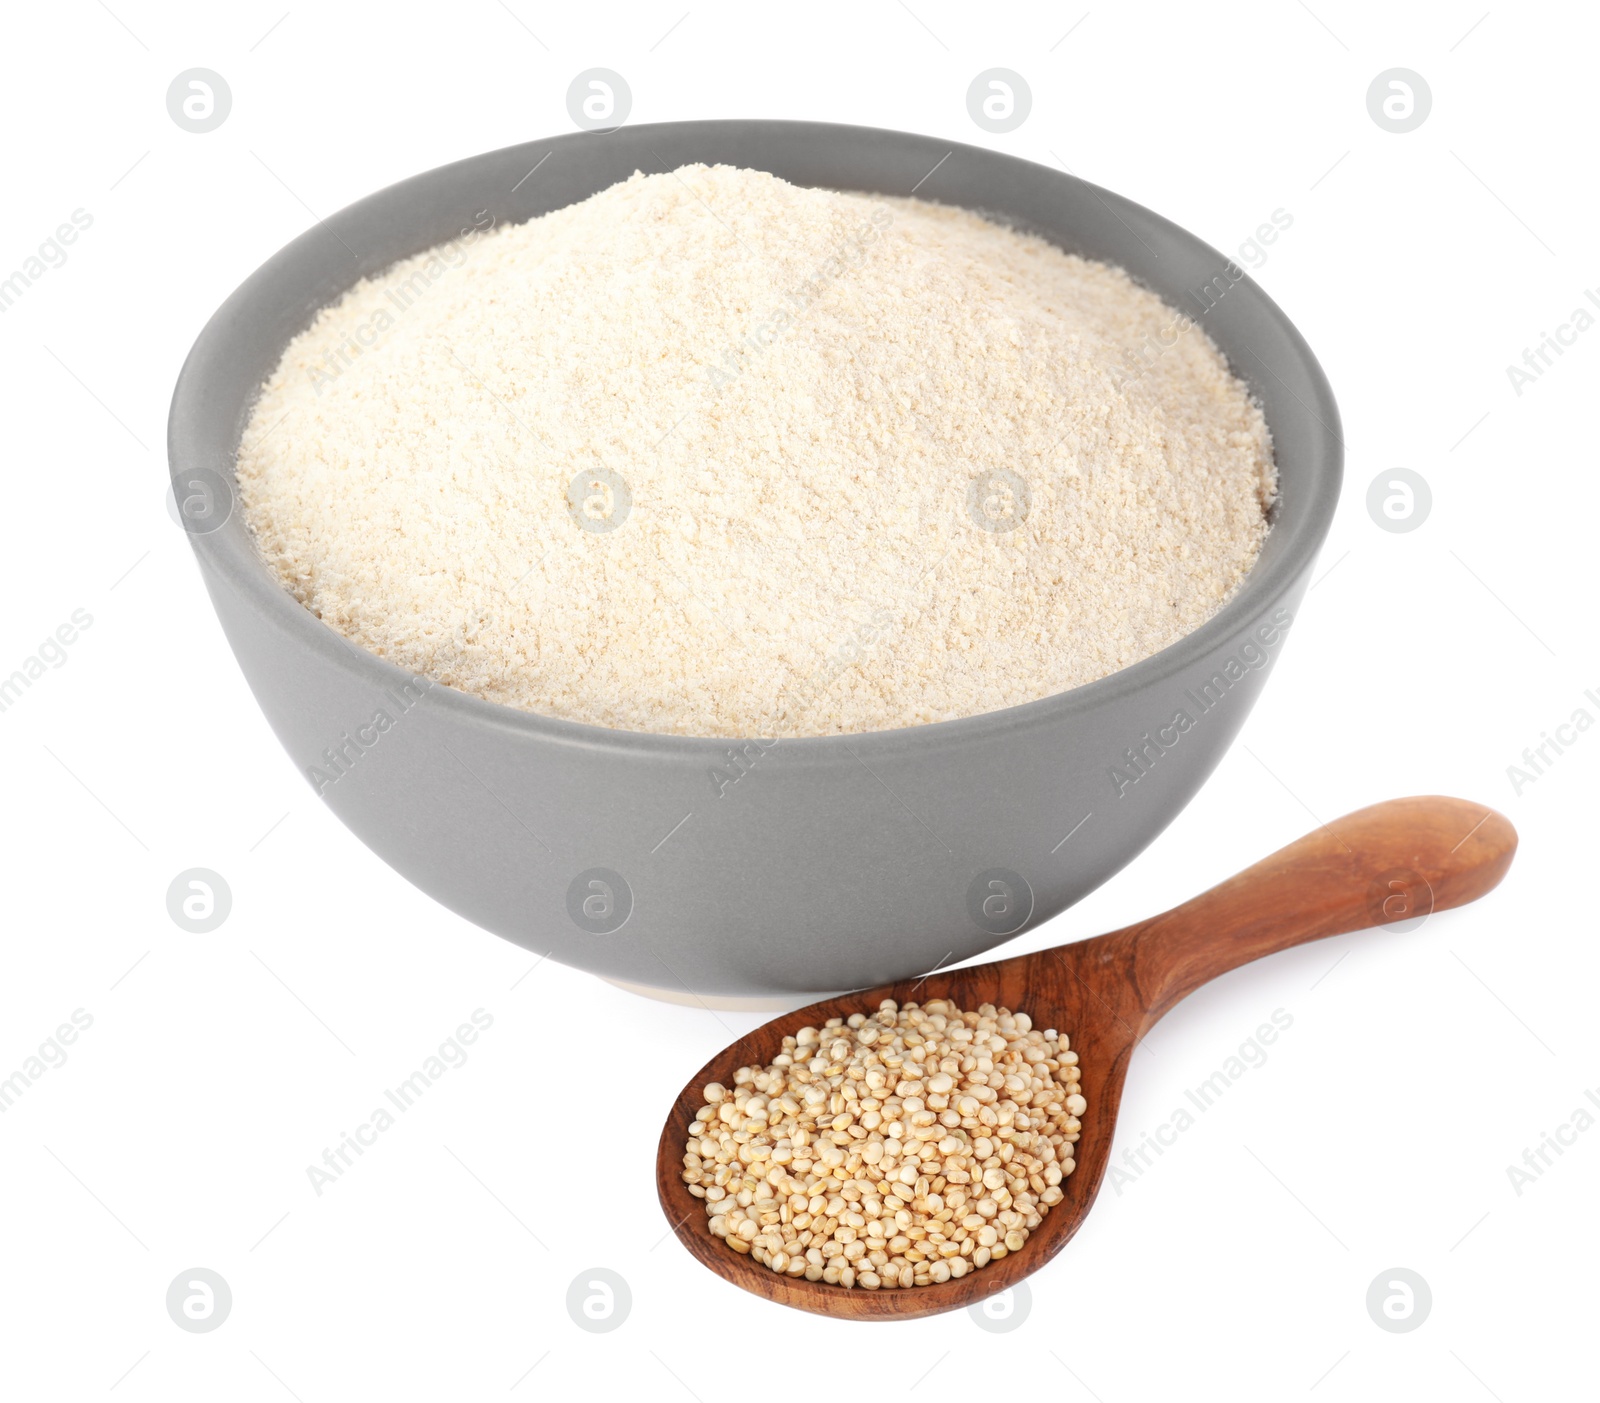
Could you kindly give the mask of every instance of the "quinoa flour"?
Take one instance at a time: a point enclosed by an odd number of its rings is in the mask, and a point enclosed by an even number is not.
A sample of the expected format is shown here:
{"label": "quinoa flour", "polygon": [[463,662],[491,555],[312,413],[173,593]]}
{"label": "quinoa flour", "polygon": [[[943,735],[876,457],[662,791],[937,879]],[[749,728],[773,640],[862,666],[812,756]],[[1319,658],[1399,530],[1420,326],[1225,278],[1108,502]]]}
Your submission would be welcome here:
{"label": "quinoa flour", "polygon": [[798,188],[759,171],[697,166],[633,178],[532,222],[495,228],[480,214],[458,239],[361,282],[291,342],[255,406],[236,465],[243,507],[262,554],[298,600],[346,637],[404,668],[498,703],[607,728],[720,737],[835,734],[932,723],[1039,699],[1128,667],[1196,629],[1231,595],[1260,552],[1276,478],[1265,419],[1207,337],[1189,322],[1170,348],[1177,313],[1121,273],[951,207]]}

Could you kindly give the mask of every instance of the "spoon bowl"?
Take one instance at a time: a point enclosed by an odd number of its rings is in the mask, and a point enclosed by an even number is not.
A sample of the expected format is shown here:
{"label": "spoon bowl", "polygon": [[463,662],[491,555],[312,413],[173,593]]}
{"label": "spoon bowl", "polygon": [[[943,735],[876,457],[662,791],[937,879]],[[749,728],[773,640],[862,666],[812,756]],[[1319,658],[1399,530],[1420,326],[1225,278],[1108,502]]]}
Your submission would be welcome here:
{"label": "spoon bowl", "polygon": [[[1319,938],[1415,918],[1475,900],[1497,885],[1510,865],[1518,840],[1510,821],[1482,805],[1445,797],[1411,797],[1369,806],[1323,827],[1177,908],[1129,927],[1078,943],[830,998],[778,1017],[713,1056],[678,1095],[661,1134],[656,1184],[663,1210],[681,1242],[702,1265],[747,1291],[798,1309],[857,1320],[909,1319],[961,1308],[1007,1289],[1045,1264],[1067,1244],[1092,1206],[1106,1169],[1124,1081],[1133,1049],[1167,1010],[1200,985],[1249,961]],[[1080,1091],[1087,1103],[1075,1152],[1077,1169],[1062,1181],[1063,1200],[1051,1207],[1021,1249],[945,1283],[913,1288],[851,1289],[776,1272],[711,1235],[703,1200],[690,1194],[681,1174],[687,1135],[710,1081],[732,1086],[737,1068],[768,1064],[796,1029],[875,1010],[885,998],[902,1004],[946,998],[965,1012],[985,1004],[1028,1013],[1036,1027],[1059,1029],[1079,1055]]]}

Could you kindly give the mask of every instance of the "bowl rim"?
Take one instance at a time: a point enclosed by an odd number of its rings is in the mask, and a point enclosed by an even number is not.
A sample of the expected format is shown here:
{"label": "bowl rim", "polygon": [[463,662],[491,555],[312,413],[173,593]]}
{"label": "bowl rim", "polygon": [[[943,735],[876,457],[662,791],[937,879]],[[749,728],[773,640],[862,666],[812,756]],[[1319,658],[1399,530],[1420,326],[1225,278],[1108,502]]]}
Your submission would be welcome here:
{"label": "bowl rim", "polygon": [[[1307,484],[1295,501],[1276,500],[1269,558],[1258,558],[1232,594],[1207,622],[1148,657],[1089,683],[997,710],[924,724],[827,735],[778,737],[797,759],[852,761],[852,746],[867,742],[880,752],[918,747],[959,748],[1034,729],[1116,703],[1172,680],[1218,645],[1259,621],[1264,609],[1281,602],[1313,562],[1330,526],[1343,482],[1343,444],[1338,407],[1326,375],[1297,327],[1245,270],[1239,287],[1285,337],[1312,391],[1313,402],[1300,401],[1319,424],[1320,451],[1306,468]],[[315,653],[390,689],[415,676],[326,625],[283,586],[256,550],[239,506],[234,466],[254,395],[244,408],[225,463],[206,462],[208,433],[201,427],[238,399],[212,384],[234,328],[252,317],[265,299],[281,305],[280,273],[306,252],[308,241],[384,205],[476,164],[537,153],[605,133],[574,132],[481,152],[413,175],[355,200],[290,241],[252,272],[217,309],[198,335],[178,375],[168,419],[169,476],[197,466],[220,470],[234,493],[233,519],[212,532],[188,534],[201,564],[254,614]],[[734,744],[769,738],[685,735],[615,729],[524,710],[433,681],[425,700],[463,723],[569,747],[703,761],[719,759]],[[852,124],[776,119],[721,119],[628,125],[632,133],[767,129],[835,140],[895,138],[1012,167],[1019,179],[1046,179],[1090,195],[1126,226],[1174,234],[1231,268],[1240,266],[1187,230],[1140,204],[1076,176],[998,151],[916,133]],[[348,286],[393,264],[398,258],[359,270]]]}

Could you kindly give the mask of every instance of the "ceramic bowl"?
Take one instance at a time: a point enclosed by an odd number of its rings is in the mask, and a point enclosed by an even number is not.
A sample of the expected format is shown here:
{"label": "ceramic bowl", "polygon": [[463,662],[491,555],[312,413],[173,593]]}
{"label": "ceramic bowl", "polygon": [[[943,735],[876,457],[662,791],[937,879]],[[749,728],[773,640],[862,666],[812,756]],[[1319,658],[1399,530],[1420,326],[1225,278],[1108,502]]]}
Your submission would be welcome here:
{"label": "ceramic bowl", "polygon": [[[679,1000],[795,998],[888,982],[973,956],[1062,911],[1135,857],[1187,803],[1219,762],[1296,628],[1295,613],[1339,495],[1342,452],[1337,405],[1305,340],[1241,267],[1169,221],[1105,189],[1008,155],[895,131],[784,121],[711,121],[570,134],[476,156],[393,185],[324,220],[271,258],[226,301],[199,335],[178,380],[168,429],[171,473],[210,596],[249,685],[292,761],[339,818],[398,873],[468,920],[543,956]],[[1080,255],[1111,262],[1197,320],[1260,401],[1275,443],[1281,494],[1262,555],[1233,598],[1205,626],[1131,668],[1049,698],[972,718],[857,735],[741,742],[622,732],[525,713],[415,678],[336,635],[286,592],[259,557],[234,500],[233,461],[259,388],[289,341],[354,282],[483,222],[519,222],[585,198],[640,170],[660,172],[692,161],[755,167],[800,185],[938,200],[995,216]],[[322,782],[330,754],[343,757],[335,783]]]}

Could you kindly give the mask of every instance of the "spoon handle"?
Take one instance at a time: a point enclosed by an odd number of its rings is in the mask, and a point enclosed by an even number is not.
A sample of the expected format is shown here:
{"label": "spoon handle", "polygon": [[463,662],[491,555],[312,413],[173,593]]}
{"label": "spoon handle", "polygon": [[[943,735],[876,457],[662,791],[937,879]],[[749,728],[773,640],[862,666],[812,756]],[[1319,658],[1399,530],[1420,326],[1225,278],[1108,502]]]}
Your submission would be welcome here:
{"label": "spoon handle", "polygon": [[1143,1032],[1184,996],[1206,982],[1254,959],[1323,937],[1420,917],[1475,900],[1495,887],[1507,871],[1518,844],[1515,829],[1505,817],[1483,805],[1449,797],[1423,796],[1392,800],[1357,811],[1319,829],[1173,910],[1102,938],[1131,966],[1145,1011]]}

